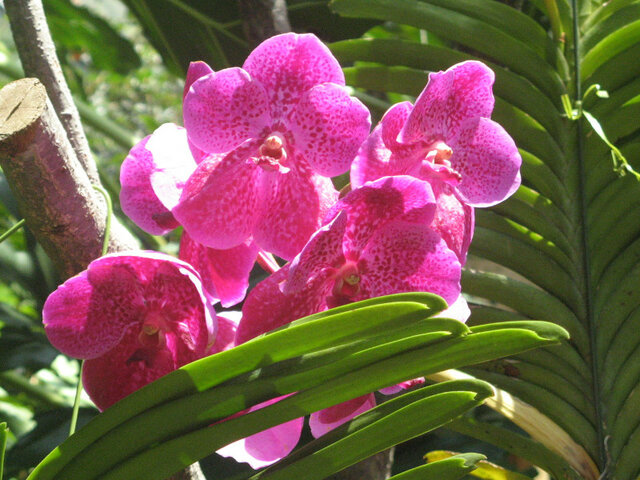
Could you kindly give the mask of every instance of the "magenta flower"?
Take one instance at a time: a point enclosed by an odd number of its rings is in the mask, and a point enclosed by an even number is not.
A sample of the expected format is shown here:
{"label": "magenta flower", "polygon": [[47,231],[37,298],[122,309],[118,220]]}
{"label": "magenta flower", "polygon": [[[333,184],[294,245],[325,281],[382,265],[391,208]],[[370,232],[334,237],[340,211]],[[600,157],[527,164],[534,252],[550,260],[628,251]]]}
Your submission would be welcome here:
{"label": "magenta flower", "polygon": [[[456,256],[437,233],[429,227],[436,210],[435,199],[428,183],[408,176],[383,178],[365,185],[351,192],[336,204],[328,214],[328,223],[316,232],[294,260],[259,284],[250,292],[243,306],[243,315],[236,334],[236,343],[240,344],[254,337],[302,317],[338,305],[382,295],[411,291],[427,291],[439,294],[451,305],[460,299],[460,283],[461,266]],[[370,394],[313,414],[310,419],[313,434],[319,436],[372,407],[376,403]],[[261,457],[261,462],[274,462],[288,454],[298,441],[298,435],[278,448],[271,444],[269,458]],[[226,452],[241,461],[250,461],[252,453],[241,448],[242,444],[235,444],[233,450]],[[294,434],[277,426],[271,429],[278,438]],[[259,439],[249,437],[255,451]]]}
{"label": "magenta flower", "polygon": [[186,130],[174,124],[164,124],[132,148],[121,167],[120,176],[121,187],[120,201],[124,213],[146,232],[156,235],[162,235],[180,226],[170,211],[178,202],[186,181],[197,166],[187,142]]}
{"label": "magenta flower", "polygon": [[435,196],[437,207],[431,227],[440,234],[450,248],[457,254],[461,264],[466,263],[466,257],[473,235],[475,217],[473,207],[465,204],[457,197],[454,188],[444,179],[431,175],[431,170],[427,170],[428,174],[424,174],[422,165],[425,157],[424,147],[420,142],[407,145],[398,142],[397,137],[408,118],[413,108],[410,102],[401,102],[390,108],[376,127],[362,145],[352,165],[351,172],[351,186],[356,189],[365,183],[385,176],[400,175],[409,175],[429,181]]}
{"label": "magenta flower", "polygon": [[104,256],[92,262],[85,271],[69,279],[47,298],[43,310],[43,321],[46,333],[53,346],[68,355],[86,360],[83,372],[83,380],[86,391],[97,406],[103,410],[146,384],[186,364],[206,355],[215,338],[218,321],[204,295],[199,276],[190,265],[165,255],[153,252],[130,252]]}
{"label": "magenta flower", "polygon": [[197,179],[187,183],[179,203],[172,211],[194,240],[219,250],[234,247],[252,236],[261,248],[286,259],[293,258],[319,226],[324,215],[338,197],[329,178],[347,171],[352,160],[370,128],[370,116],[365,106],[347,93],[341,68],[327,48],[313,35],[299,35],[291,33],[277,36],[265,41],[252,52],[241,68],[231,68],[203,76],[192,84],[184,100],[184,119],[189,139],[198,149],[215,154],[228,153],[221,162],[212,164],[206,160],[200,163],[194,175]]}
{"label": "magenta flower", "polygon": [[[191,176],[197,165],[188,142],[185,129],[173,124],[164,124],[133,148],[121,167],[121,180],[122,186],[120,198],[123,211],[141,228],[151,234],[162,235],[179,226],[170,210],[177,204],[187,179]],[[243,300],[248,286],[248,277],[258,254],[258,247],[250,239],[229,250],[211,249],[194,241],[184,232],[181,244],[179,257],[194,267],[200,273],[207,295],[212,302],[220,301],[226,307],[234,305]],[[210,165],[220,160],[220,156],[211,155],[208,159]]]}
{"label": "magenta flower", "polygon": [[[397,141],[406,146],[412,157],[394,161],[401,170],[392,174],[407,173],[405,169],[412,169],[412,174],[428,180],[435,178],[450,185],[462,202],[474,207],[486,207],[501,202],[515,192],[520,183],[519,171],[521,159],[513,140],[500,125],[489,119],[494,105],[492,90],[495,74],[481,62],[469,61],[455,65],[446,71],[430,74],[428,83],[400,128],[394,124],[389,133],[398,129]],[[396,138],[381,133],[388,148],[397,148]],[[366,156],[358,161],[367,162]],[[367,169],[363,165],[355,169]]]}
{"label": "magenta flower", "polygon": [[[184,128],[169,123],[161,126],[151,135],[146,137],[132,148],[121,166],[120,178],[121,186],[120,200],[123,212],[145,231],[154,235],[163,235],[179,226],[170,210],[178,203],[184,184],[200,162],[205,159],[208,155],[195,147],[188,140]],[[205,62],[192,62],[189,67],[184,88],[183,99],[191,85],[199,78],[214,72]]]}

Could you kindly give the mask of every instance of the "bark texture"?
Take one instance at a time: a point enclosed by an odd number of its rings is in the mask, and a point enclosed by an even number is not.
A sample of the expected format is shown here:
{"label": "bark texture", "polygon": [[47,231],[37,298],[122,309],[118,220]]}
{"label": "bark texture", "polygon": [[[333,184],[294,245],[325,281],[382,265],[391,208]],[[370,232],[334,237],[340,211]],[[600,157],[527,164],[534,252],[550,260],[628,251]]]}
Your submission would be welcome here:
{"label": "bark texture", "polygon": [[[101,248],[107,214],[106,203],[100,194],[92,188],[92,184],[78,160],[63,128],[47,96],[45,88],[37,79],[27,78],[10,83],[0,90],[0,164],[28,226],[53,261],[62,277],[67,278],[85,269],[89,262],[101,256]],[[137,240],[113,218],[109,249],[113,252],[137,248]]]}
{"label": "bark texture", "polygon": [[41,0],[5,0],[4,4],[17,50],[26,76],[38,78],[46,88],[48,95],[70,141],[80,163],[93,184],[100,184],[97,168],[92,156],[80,119],[78,111],[74,103],[68,86],[64,78],[46,20]]}
{"label": "bark texture", "polygon": [[395,448],[391,448],[366,459],[343,470],[327,478],[326,480],[385,480],[391,477],[391,470],[393,462]]}
{"label": "bark texture", "polygon": [[249,43],[252,48],[271,36],[292,31],[288,17],[287,8],[285,0],[239,0],[238,3],[242,20],[245,34]]}

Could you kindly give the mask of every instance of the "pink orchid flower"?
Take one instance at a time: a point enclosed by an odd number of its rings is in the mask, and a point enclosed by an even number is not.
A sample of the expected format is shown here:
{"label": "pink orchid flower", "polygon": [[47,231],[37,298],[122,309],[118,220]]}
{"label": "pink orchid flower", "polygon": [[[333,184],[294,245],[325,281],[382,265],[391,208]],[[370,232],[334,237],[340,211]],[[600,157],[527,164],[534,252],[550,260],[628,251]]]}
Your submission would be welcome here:
{"label": "pink orchid flower", "polygon": [[233,247],[252,236],[261,248],[289,260],[299,252],[337,198],[337,194],[329,178],[347,171],[360,145],[369,133],[370,115],[365,106],[347,93],[341,68],[329,51],[315,36],[290,33],[273,37],[265,41],[252,52],[241,68],[230,68],[203,76],[192,84],[184,100],[184,120],[190,142],[197,148],[210,154],[226,154],[220,162],[202,161],[185,188],[179,202],[171,211],[195,241],[222,250]]}
{"label": "pink orchid flower", "polygon": [[48,297],[43,309],[43,321],[46,333],[53,346],[68,355],[86,360],[83,371],[84,388],[101,411],[150,382],[182,366],[208,354],[215,339],[217,327],[217,319],[204,294],[199,275],[190,265],[163,254],[152,252],[129,252],[104,256],[92,262],[85,271],[69,279]]}
{"label": "pink orchid flower", "polygon": [[[122,187],[120,197],[123,210],[136,224],[149,233],[159,235],[167,233],[180,225],[175,219],[170,210],[177,204],[187,179],[192,175],[197,165],[188,142],[185,129],[173,124],[164,124],[132,149],[122,165],[120,175]],[[179,258],[192,265],[200,273],[207,295],[212,302],[220,301],[227,308],[243,300],[248,286],[248,278],[258,254],[257,244],[249,239],[237,246],[227,250],[212,249],[193,241],[184,231],[181,243]],[[210,164],[215,163],[216,157],[211,155]]]}
{"label": "pink orchid flower", "polygon": [[462,202],[456,195],[454,188],[446,180],[430,174],[424,175],[422,164],[425,156],[424,146],[420,142],[406,145],[399,143],[397,139],[413,108],[410,102],[401,102],[390,108],[373,131],[362,145],[352,165],[350,175],[352,188],[357,188],[365,183],[385,176],[400,175],[410,175],[429,181],[435,196],[437,207],[431,227],[439,233],[450,248],[457,254],[461,264],[465,264],[468,250],[473,236],[475,215],[473,207]]}
{"label": "pink orchid flower", "polygon": [[[243,306],[243,315],[235,338],[238,344],[302,317],[338,305],[382,295],[411,291],[428,291],[441,295],[450,305],[464,301],[460,294],[461,266],[456,255],[429,225],[436,211],[435,198],[427,182],[409,176],[385,177],[351,192],[336,204],[328,214],[327,224],[317,231],[294,260],[259,284],[250,292]],[[372,393],[312,414],[309,422],[315,437],[323,434],[375,405]],[[260,442],[260,437],[249,437],[252,450],[242,449],[242,444],[237,444],[227,453],[240,461],[254,462],[251,452],[262,451],[258,464],[262,466],[276,461],[290,453],[299,438],[299,432],[293,440],[269,446],[267,455],[255,445]],[[270,429],[276,437],[293,435],[291,427]],[[408,388],[412,383],[407,382],[399,388]]]}
{"label": "pink orchid flower", "polygon": [[[393,161],[401,170],[392,174],[409,173],[427,179],[435,178],[450,185],[459,199],[464,203],[474,207],[486,207],[501,202],[515,192],[520,184],[520,172],[521,158],[512,139],[500,125],[489,119],[495,105],[492,91],[495,75],[489,68],[477,61],[468,61],[453,66],[445,71],[430,74],[428,84],[420,95],[399,131],[397,142],[408,147],[411,157]],[[390,148],[398,148],[396,141],[383,131],[384,143]],[[367,170],[366,166],[361,165],[354,168]],[[366,155],[359,162],[367,162]],[[398,128],[394,125],[389,134]]]}
{"label": "pink orchid flower", "polygon": [[121,189],[120,200],[123,212],[145,231],[155,235],[163,235],[180,226],[170,211],[178,202],[185,184],[197,165],[187,143],[186,130],[174,124],[168,123],[161,126],[133,147],[122,164],[120,174]]}

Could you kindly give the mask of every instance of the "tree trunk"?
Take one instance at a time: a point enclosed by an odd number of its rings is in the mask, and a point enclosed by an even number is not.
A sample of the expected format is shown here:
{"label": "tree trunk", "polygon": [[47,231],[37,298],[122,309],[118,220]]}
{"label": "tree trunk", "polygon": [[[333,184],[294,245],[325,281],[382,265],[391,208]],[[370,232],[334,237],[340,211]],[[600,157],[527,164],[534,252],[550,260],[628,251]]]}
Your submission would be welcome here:
{"label": "tree trunk", "polygon": [[[53,261],[62,277],[67,278],[85,269],[90,262],[100,256],[107,214],[106,203],[99,193],[93,189],[90,180],[78,160],[63,128],[48,98],[44,87],[37,79],[27,78],[10,83],[0,90],[0,164],[28,226]],[[137,248],[137,241],[122,225],[113,221],[109,247],[110,251],[131,250]]]}
{"label": "tree trunk", "polygon": [[57,115],[63,126],[68,138],[79,161],[92,183],[98,185],[100,184],[97,168],[92,156],[80,119],[78,111],[74,103],[69,89],[64,77],[49,30],[46,20],[41,0],[5,0],[4,3],[16,47],[26,76],[38,78],[45,87]]}
{"label": "tree trunk", "polygon": [[254,47],[269,37],[279,34],[291,31],[285,0],[239,0],[238,3],[243,24],[244,31],[251,47]]}

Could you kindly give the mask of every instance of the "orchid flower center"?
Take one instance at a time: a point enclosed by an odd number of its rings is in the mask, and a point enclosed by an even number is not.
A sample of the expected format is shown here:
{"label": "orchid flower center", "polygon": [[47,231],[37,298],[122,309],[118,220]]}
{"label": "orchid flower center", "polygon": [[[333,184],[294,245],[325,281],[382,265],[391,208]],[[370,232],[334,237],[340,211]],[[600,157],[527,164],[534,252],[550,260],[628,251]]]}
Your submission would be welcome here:
{"label": "orchid flower center", "polygon": [[287,153],[285,147],[285,142],[281,134],[273,133],[267,137],[259,148],[258,152],[258,156],[250,158],[254,164],[269,172],[277,171],[281,173],[287,173],[290,169],[285,166],[287,158]]}
{"label": "orchid flower center", "polygon": [[453,150],[446,143],[442,142],[437,142],[434,146],[435,148],[428,153],[427,157],[432,156],[432,160],[433,164],[444,165],[450,168],[451,164],[449,160],[453,154]]}
{"label": "orchid flower center", "polygon": [[360,290],[360,284],[361,278],[356,264],[349,261],[336,272],[333,290],[333,296],[340,298],[351,298],[356,296]]}
{"label": "orchid flower center", "polygon": [[166,342],[165,335],[164,333],[167,328],[165,317],[161,312],[152,311],[147,313],[138,337],[139,343],[144,347],[161,348],[165,346]]}
{"label": "orchid flower center", "polygon": [[421,169],[422,173],[429,177],[435,176],[449,183],[458,184],[462,178],[461,174],[452,167],[450,160],[453,154],[452,148],[442,141],[436,141],[427,147],[427,153],[423,160]]}

